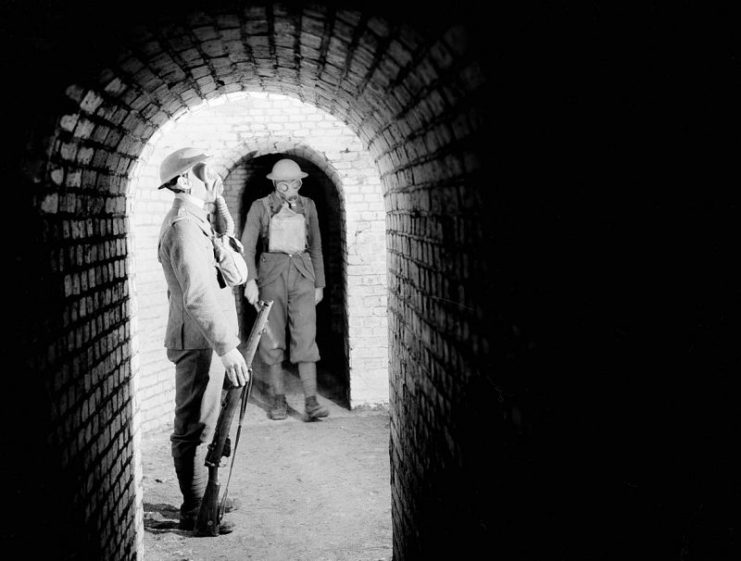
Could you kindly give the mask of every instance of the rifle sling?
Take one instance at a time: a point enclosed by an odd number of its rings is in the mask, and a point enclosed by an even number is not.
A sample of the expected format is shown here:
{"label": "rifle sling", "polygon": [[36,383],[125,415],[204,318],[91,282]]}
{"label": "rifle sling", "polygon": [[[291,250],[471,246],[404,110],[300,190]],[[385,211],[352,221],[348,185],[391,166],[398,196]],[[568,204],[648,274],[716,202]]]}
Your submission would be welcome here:
{"label": "rifle sling", "polygon": [[[244,387],[241,393],[240,413],[238,426],[233,447],[231,451],[232,458],[229,472],[224,490],[222,499],[218,509],[218,521],[220,522],[223,517],[225,509],[229,483],[231,479],[233,469],[236,456],[236,452],[240,437],[246,408],[250,395],[253,383],[253,371],[251,365],[257,346],[257,342],[264,331],[273,302],[271,301],[260,301],[260,305],[256,306],[259,311],[248,340],[249,344],[246,352],[249,358],[250,367],[248,368],[249,378],[248,384]],[[214,469],[220,469],[216,466]]]}
{"label": "rifle sling", "polygon": [[232,458],[228,476],[224,489],[223,495],[219,509],[219,519],[220,521],[223,517],[225,509],[229,483],[231,478],[236,456],[236,452],[239,441],[247,403],[250,396],[253,380],[253,373],[251,368],[249,368],[249,381],[243,390],[241,395],[240,412],[239,420],[234,445],[231,451]]}

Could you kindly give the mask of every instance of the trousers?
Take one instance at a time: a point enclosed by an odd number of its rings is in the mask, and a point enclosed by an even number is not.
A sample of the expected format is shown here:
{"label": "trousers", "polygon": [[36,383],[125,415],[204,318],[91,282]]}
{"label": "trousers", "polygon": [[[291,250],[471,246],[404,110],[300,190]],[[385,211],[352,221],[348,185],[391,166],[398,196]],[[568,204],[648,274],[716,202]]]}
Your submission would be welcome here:
{"label": "trousers", "polygon": [[[260,295],[263,300],[273,300],[273,305],[269,314],[266,332],[261,337],[258,349],[260,357],[265,364],[270,365],[281,363],[285,358],[286,349],[290,350],[290,361],[295,364],[302,362],[316,362],[321,358],[316,341],[316,312],[314,280],[306,277],[292,261],[273,281],[261,286]],[[290,332],[290,347],[286,343],[286,328]]]}
{"label": "trousers", "polygon": [[169,360],[175,364],[176,376],[175,399],[175,411],[173,429],[170,439],[173,459],[183,499],[180,512],[190,512],[199,507],[208,479],[208,470],[204,464],[208,445],[213,437],[220,411],[225,372],[223,365],[212,349],[178,350],[168,349],[167,354]]}

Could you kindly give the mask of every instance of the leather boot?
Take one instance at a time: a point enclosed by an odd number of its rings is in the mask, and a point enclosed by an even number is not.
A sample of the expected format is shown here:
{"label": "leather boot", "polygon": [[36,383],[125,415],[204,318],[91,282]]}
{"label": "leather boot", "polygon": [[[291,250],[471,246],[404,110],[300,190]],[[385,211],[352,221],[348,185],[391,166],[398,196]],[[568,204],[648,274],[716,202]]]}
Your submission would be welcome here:
{"label": "leather boot", "polygon": [[305,399],[305,415],[303,420],[307,422],[312,422],[329,415],[329,411],[326,407],[319,404],[315,396],[312,396]]}
{"label": "leather boot", "polygon": [[193,522],[197,516],[200,505],[208,480],[208,470],[205,465],[205,459],[207,448],[206,444],[202,444],[174,459],[174,465],[183,500],[180,509],[180,529],[192,529]]}
{"label": "leather boot", "polygon": [[287,403],[286,398],[284,394],[280,394],[275,396],[273,405],[269,412],[269,417],[273,420],[282,420],[286,419],[287,415]]}

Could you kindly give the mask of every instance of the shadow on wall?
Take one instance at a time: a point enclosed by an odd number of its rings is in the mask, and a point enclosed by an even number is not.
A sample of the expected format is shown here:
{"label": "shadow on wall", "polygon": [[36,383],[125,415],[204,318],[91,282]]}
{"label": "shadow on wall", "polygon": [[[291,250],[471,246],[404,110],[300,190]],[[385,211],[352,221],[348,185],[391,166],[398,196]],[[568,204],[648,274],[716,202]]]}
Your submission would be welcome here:
{"label": "shadow on wall", "polygon": [[[346,301],[346,285],[341,222],[341,206],[337,188],[325,173],[311,162],[303,158],[289,154],[273,154],[254,158],[247,156],[237,167],[241,166],[247,170],[247,178],[242,195],[241,211],[238,223],[243,226],[251,204],[256,200],[273,192],[272,183],[265,178],[277,160],[286,157],[294,159],[309,176],[303,179],[300,195],[310,198],[316,204],[322,240],[326,282],[323,301],[317,308],[317,343],[322,357],[318,365],[318,376],[319,392],[344,407],[350,407],[350,387],[347,343],[348,339]],[[240,310],[241,333],[248,333],[256,316],[256,312],[243,298]],[[287,370],[295,373],[295,369],[287,360],[284,366]],[[256,371],[256,379],[261,379],[259,367]]]}

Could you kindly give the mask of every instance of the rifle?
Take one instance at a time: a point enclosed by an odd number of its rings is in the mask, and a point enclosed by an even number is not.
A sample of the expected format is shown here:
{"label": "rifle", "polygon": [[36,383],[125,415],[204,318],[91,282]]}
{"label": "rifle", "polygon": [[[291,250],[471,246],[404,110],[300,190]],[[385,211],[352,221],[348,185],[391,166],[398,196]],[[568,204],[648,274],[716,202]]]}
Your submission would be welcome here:
{"label": "rifle", "polygon": [[[200,507],[195,527],[195,535],[200,536],[218,536],[225,508],[229,482],[231,477],[236,449],[241,431],[244,413],[253,383],[252,364],[260,338],[266,326],[269,313],[273,302],[260,300],[256,306],[258,313],[247,341],[245,359],[248,366],[249,380],[245,386],[228,388],[225,393],[212,442],[209,446],[205,462],[209,473],[207,486]],[[218,471],[222,457],[228,457],[232,455],[231,467],[221,502],[219,503],[220,484],[218,480]],[[241,402],[239,422],[233,450],[229,436],[231,425],[236,409]]]}

